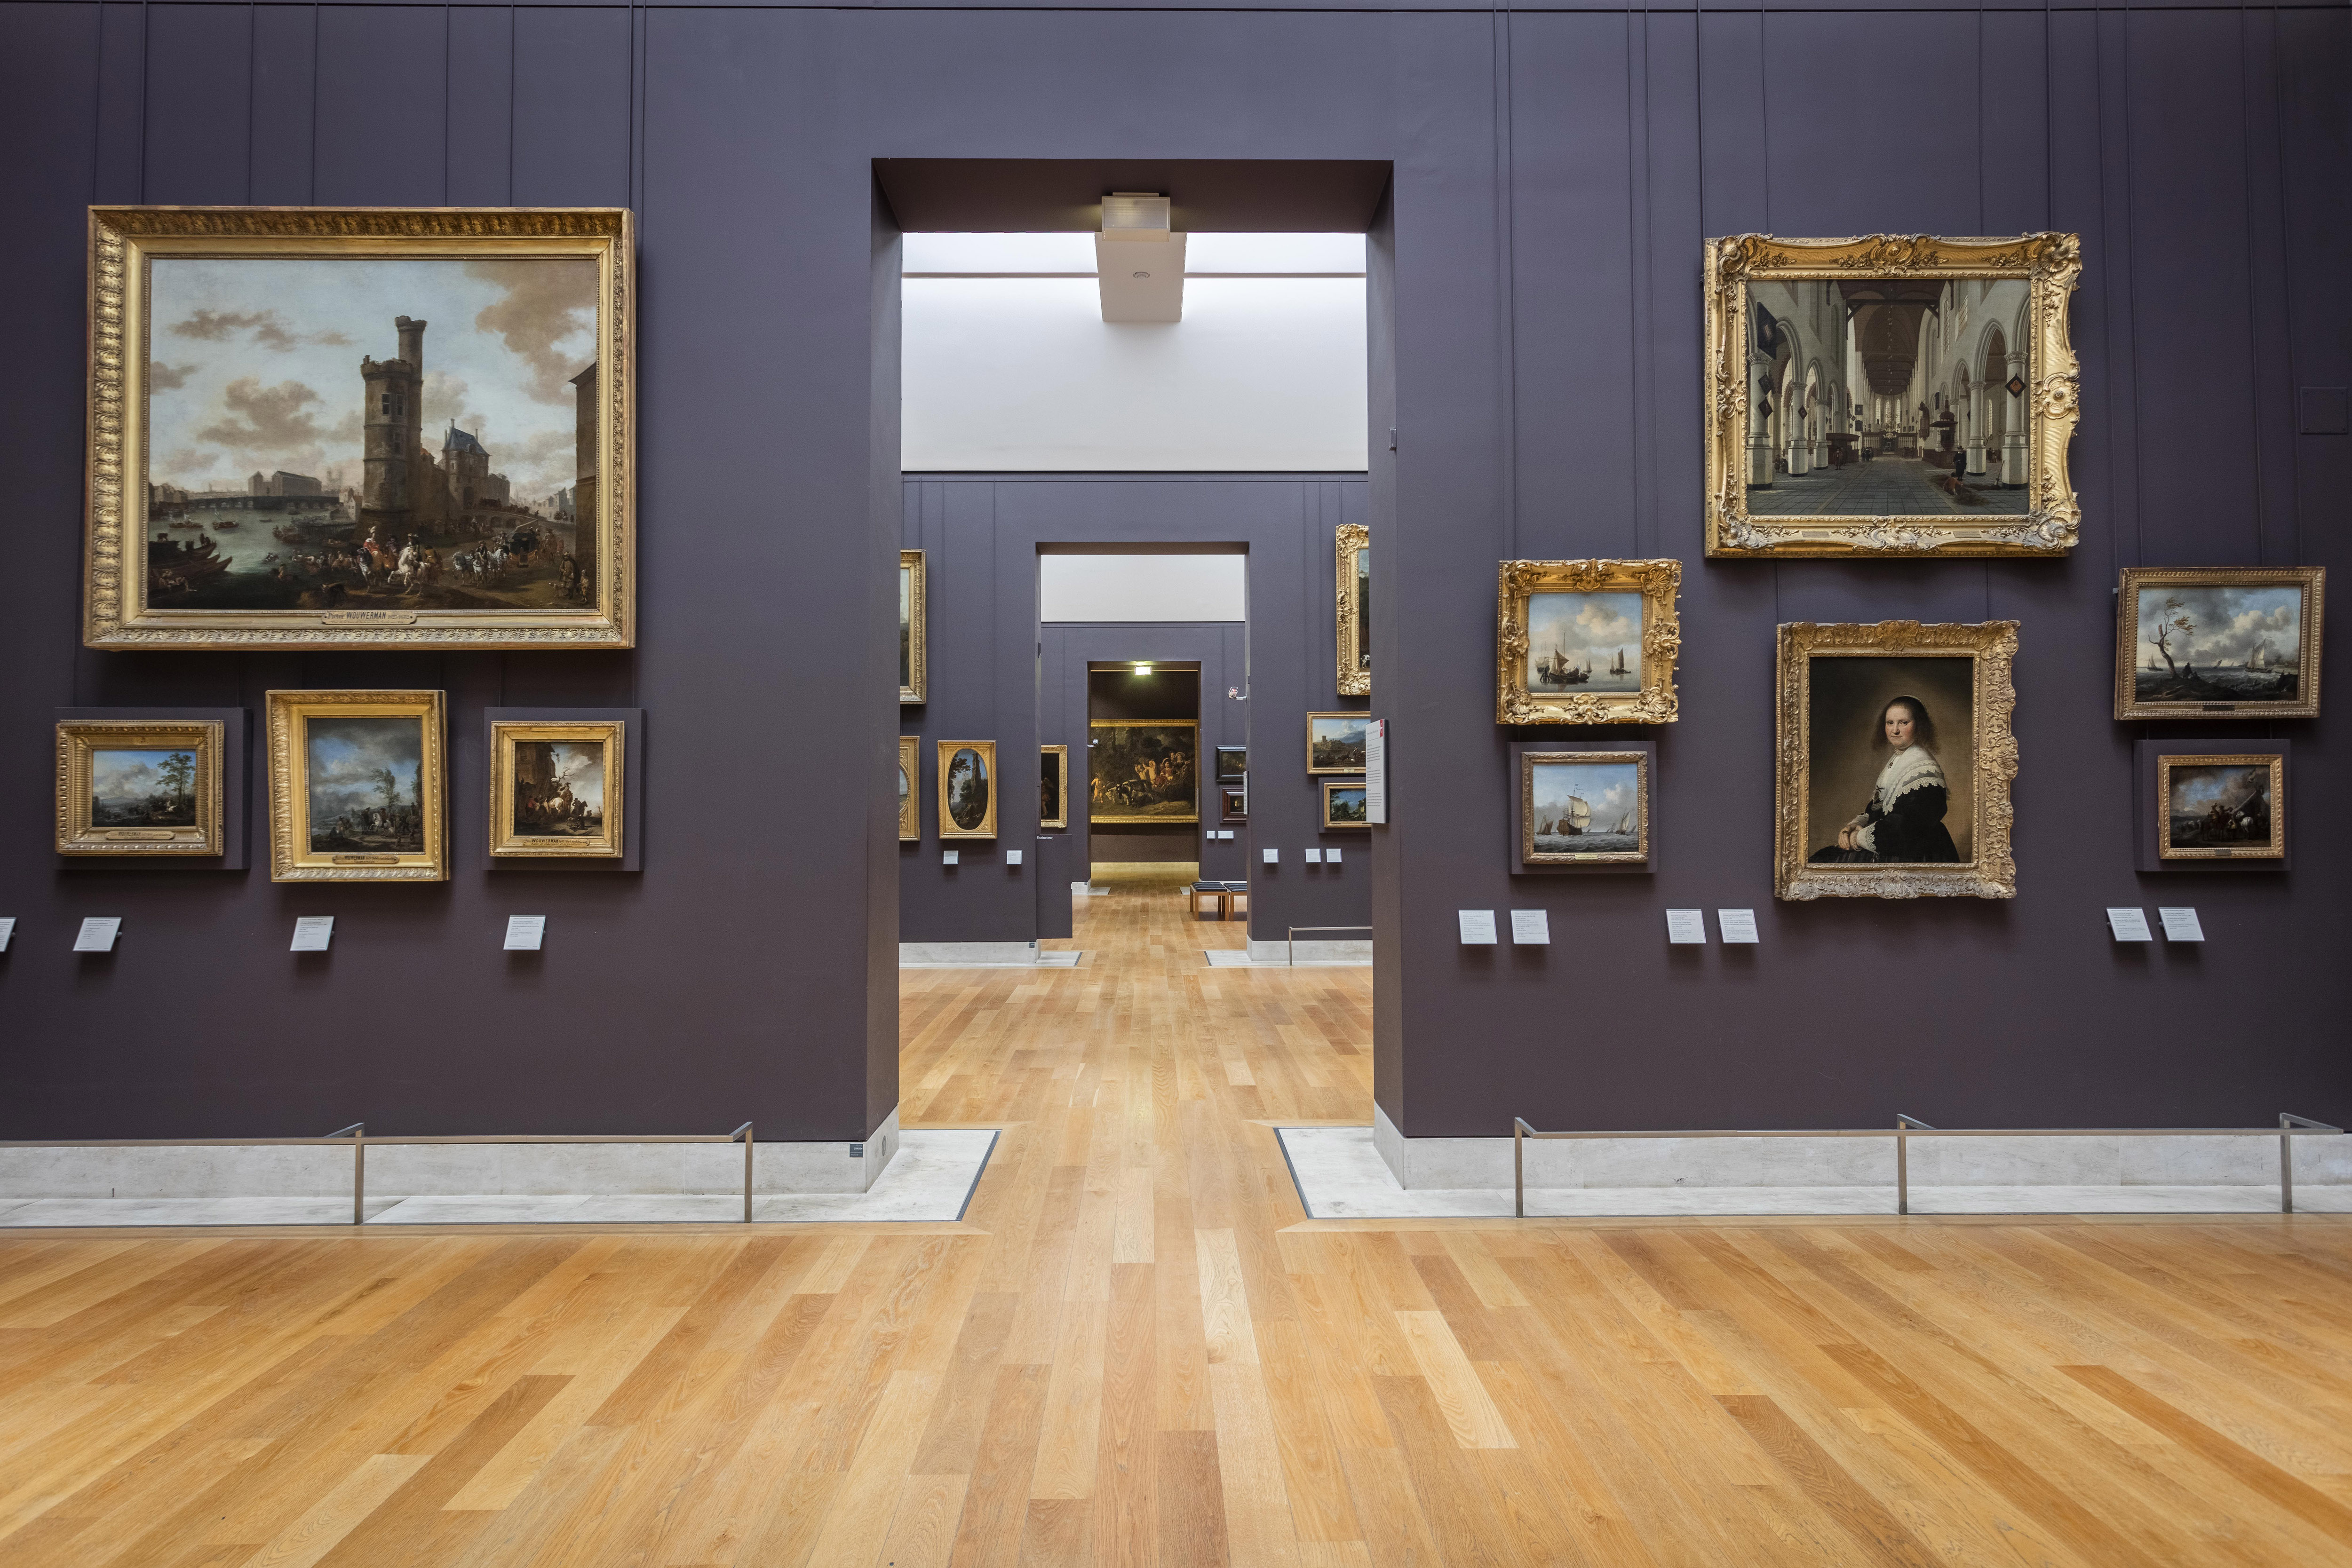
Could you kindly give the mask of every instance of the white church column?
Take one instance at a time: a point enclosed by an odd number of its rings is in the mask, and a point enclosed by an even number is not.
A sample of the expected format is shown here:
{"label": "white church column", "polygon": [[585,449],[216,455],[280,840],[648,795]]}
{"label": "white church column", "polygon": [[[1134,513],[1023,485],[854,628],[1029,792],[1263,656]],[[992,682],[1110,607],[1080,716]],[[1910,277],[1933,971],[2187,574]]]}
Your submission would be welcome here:
{"label": "white church column", "polygon": [[1768,419],[1765,409],[1770,392],[1770,359],[1759,354],[1750,354],[1749,368],[1748,428],[1747,434],[1748,485],[1769,486],[1773,478],[1773,461]]}
{"label": "white church column", "polygon": [[[2000,480],[2004,486],[2021,486],[2028,482],[2028,402],[2025,394],[2011,396],[2004,388],[2001,395],[2009,397],[2007,428],[2004,435]],[[2007,363],[2010,378],[2020,382],[2027,382],[2026,369],[2029,356],[2021,350],[2008,355]]]}
{"label": "white church column", "polygon": [[1986,389],[1982,382],[1971,382],[1966,406],[1964,436],[1967,456],[1967,472],[1971,475],[1982,475],[1986,470],[1985,449]]}

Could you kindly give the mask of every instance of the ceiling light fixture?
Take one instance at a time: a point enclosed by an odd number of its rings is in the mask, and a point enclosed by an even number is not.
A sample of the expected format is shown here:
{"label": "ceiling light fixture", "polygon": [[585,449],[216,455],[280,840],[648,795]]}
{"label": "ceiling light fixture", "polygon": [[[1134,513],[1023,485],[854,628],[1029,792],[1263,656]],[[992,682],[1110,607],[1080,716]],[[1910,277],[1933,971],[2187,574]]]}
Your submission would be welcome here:
{"label": "ceiling light fixture", "polygon": [[1145,664],[1137,664],[1132,666],[1132,674],[1139,676],[1148,676],[1153,674],[1153,666],[1146,662]]}
{"label": "ceiling light fixture", "polygon": [[[1181,319],[1186,235],[1172,230],[1172,199],[1160,193],[1113,193],[1103,198],[1095,247],[1102,317],[1108,323],[1175,323]],[[1137,262],[1152,263],[1147,267],[1137,267]]]}

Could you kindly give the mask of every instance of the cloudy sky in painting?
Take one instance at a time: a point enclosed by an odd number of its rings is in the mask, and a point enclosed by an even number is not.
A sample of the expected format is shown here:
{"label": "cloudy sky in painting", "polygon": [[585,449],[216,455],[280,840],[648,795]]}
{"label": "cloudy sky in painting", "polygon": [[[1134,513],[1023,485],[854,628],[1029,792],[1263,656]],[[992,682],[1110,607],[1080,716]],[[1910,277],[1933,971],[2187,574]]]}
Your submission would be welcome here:
{"label": "cloudy sky in painting", "polygon": [[568,743],[549,743],[555,779],[568,784],[572,794],[593,811],[601,811],[603,805],[603,742]]}
{"label": "cloudy sky in painting", "polygon": [[[1572,664],[1591,665],[1594,673],[1593,689],[1638,689],[1640,676],[1642,596],[1633,592],[1562,592],[1531,594],[1528,608],[1529,658],[1539,662],[1559,649]],[[1630,674],[1612,682],[1605,674],[1621,648],[1624,651]]]}
{"label": "cloudy sky in painting", "polygon": [[150,477],[197,490],[212,485],[243,489],[250,473],[282,470],[357,486],[362,474],[362,358],[397,358],[396,316],[425,319],[423,429],[436,456],[449,421],[477,434],[490,453],[492,471],[509,476],[518,499],[535,500],[575,479],[574,392],[567,382],[594,361],[595,263],[587,259],[157,259],[152,266],[150,340]]}
{"label": "cloudy sky in painting", "polygon": [[1534,769],[1533,792],[1537,817],[1550,821],[1565,811],[1570,795],[1583,798],[1591,810],[1591,830],[1601,832],[1612,831],[1620,817],[1635,811],[1638,802],[1638,767],[1633,763],[1537,763]]}
{"label": "cloudy sky in painting", "polygon": [[415,806],[418,801],[423,721],[415,717],[370,716],[341,718],[311,718],[308,723],[310,812],[314,825],[331,822],[339,813],[384,803],[376,774],[389,767],[398,782],[400,805]]}
{"label": "cloudy sky in painting", "polygon": [[2175,814],[2201,814],[2220,800],[2238,805],[2252,794],[2267,794],[2268,767],[2264,766],[2243,766],[2175,768],[2170,774],[2172,795],[2171,811]]}
{"label": "cloudy sky in painting", "polygon": [[[2299,651],[2300,588],[2294,585],[2239,588],[2144,588],[2139,589],[2140,665],[2145,666],[2151,657],[2164,663],[2153,639],[2158,623],[2186,616],[2195,630],[2171,633],[2170,647],[2175,662],[2242,664],[2257,646],[2267,644],[2271,659],[2294,658]],[[2180,601],[2168,611],[2168,601]]]}
{"label": "cloudy sky in painting", "polygon": [[173,755],[190,755],[164,749],[139,750],[121,748],[100,748],[91,753],[91,793],[97,800],[120,802],[142,800],[162,788],[159,766]]}

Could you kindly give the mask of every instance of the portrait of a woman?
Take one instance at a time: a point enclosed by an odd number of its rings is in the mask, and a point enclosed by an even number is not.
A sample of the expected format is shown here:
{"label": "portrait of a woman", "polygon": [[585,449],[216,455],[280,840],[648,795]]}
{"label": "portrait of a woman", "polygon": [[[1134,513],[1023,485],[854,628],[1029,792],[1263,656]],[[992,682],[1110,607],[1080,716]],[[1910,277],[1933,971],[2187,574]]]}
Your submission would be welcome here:
{"label": "portrait of a woman", "polygon": [[1934,749],[1936,727],[1925,704],[1916,696],[1899,695],[1887,700],[1879,713],[1873,748],[1889,753],[1863,810],[1840,828],[1836,844],[1815,851],[1810,858],[1813,863],[1951,863],[1960,858],[1945,822],[1950,790]]}

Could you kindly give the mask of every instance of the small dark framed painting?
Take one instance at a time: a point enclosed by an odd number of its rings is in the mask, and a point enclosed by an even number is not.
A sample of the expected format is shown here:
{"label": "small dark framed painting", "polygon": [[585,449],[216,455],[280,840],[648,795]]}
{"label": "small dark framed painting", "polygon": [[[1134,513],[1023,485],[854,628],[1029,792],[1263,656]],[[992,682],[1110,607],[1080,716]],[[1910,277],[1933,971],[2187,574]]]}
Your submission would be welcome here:
{"label": "small dark framed painting", "polygon": [[1244,822],[1248,816],[1247,790],[1244,786],[1220,785],[1219,791],[1221,809],[1221,820],[1225,822]]}
{"label": "small dark framed painting", "polygon": [[2165,872],[2233,864],[2284,870],[2289,862],[2290,803],[2287,742],[2239,742],[2224,740],[2140,741],[2137,746],[2137,868],[2144,872]]}
{"label": "small dark framed painting", "polygon": [[1323,831],[1370,829],[1367,782],[1360,779],[1326,780],[1320,784],[1322,811],[1320,826]]}
{"label": "small dark framed painting", "polygon": [[1214,748],[1216,777],[1220,781],[1239,782],[1247,776],[1247,747],[1221,746]]}

